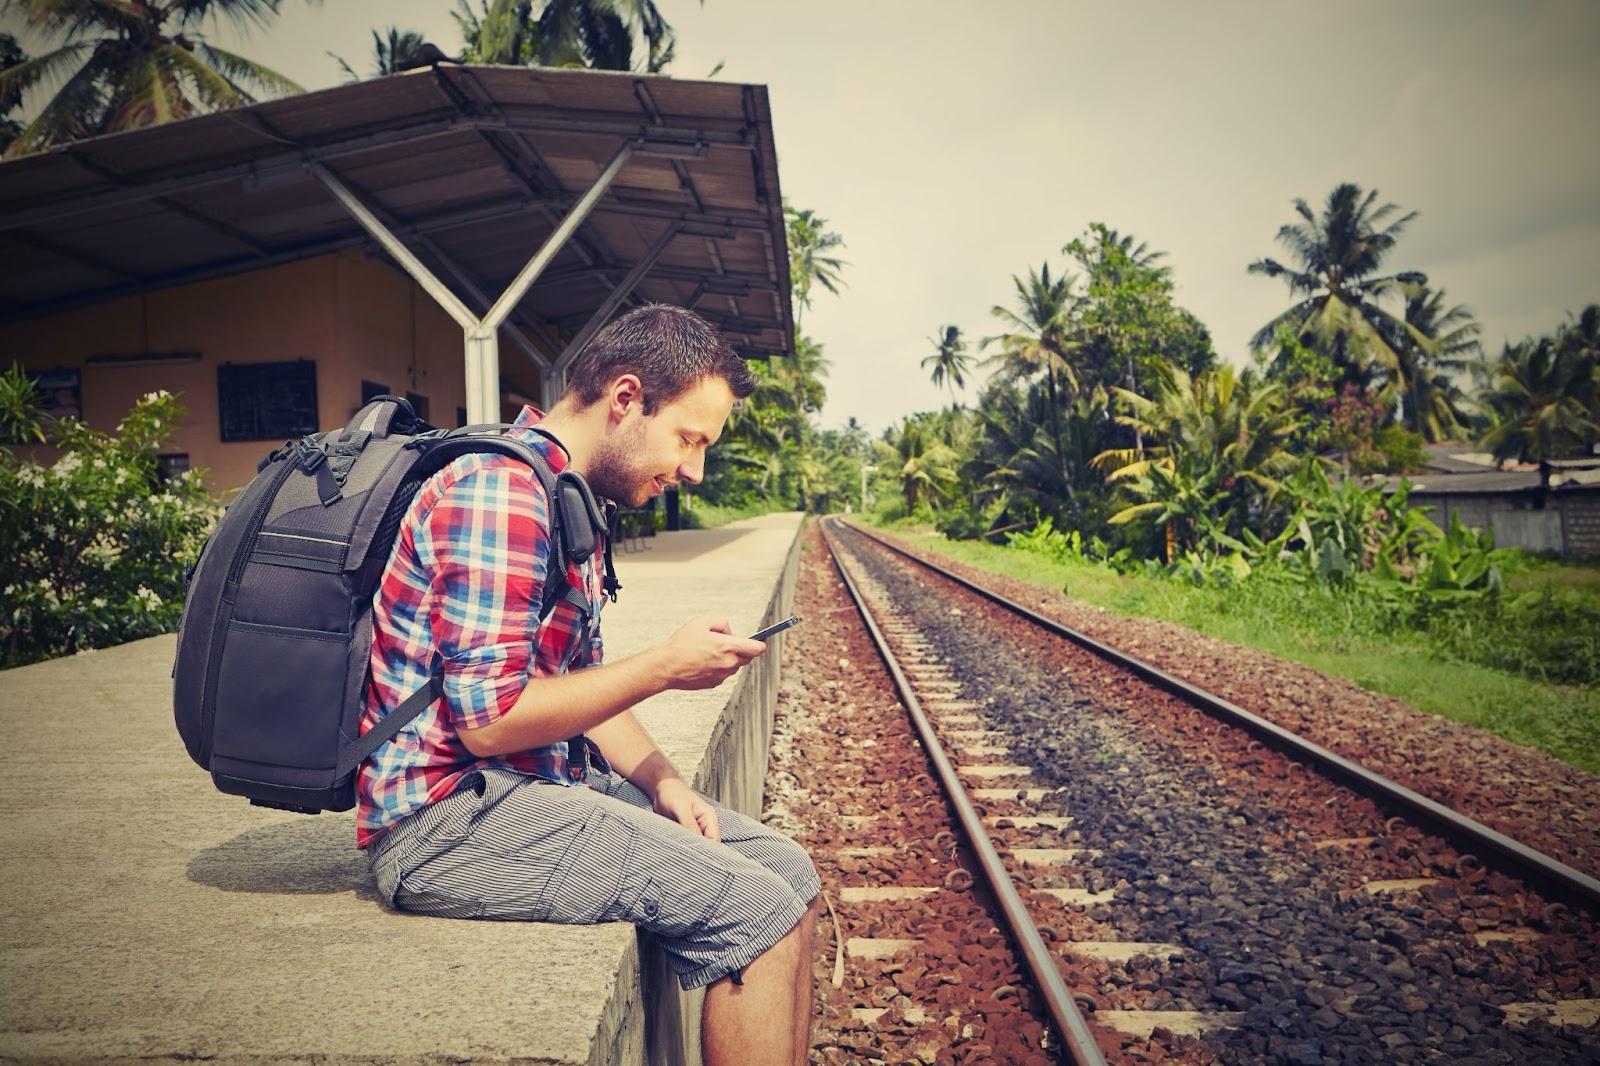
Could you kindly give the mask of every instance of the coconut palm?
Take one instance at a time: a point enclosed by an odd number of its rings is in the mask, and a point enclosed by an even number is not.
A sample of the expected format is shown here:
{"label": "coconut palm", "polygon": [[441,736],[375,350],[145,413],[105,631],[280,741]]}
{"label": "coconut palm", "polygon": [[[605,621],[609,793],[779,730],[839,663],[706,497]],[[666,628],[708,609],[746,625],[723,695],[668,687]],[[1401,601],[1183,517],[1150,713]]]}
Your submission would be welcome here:
{"label": "coconut palm", "polygon": [[1443,291],[1410,285],[1403,287],[1406,300],[1403,318],[1404,330],[1394,348],[1397,357],[1396,366],[1379,371],[1376,401],[1385,408],[1400,404],[1402,425],[1434,442],[1460,437],[1467,420],[1465,395],[1456,380],[1482,353],[1477,337],[1481,329],[1468,309],[1461,305],[1446,306]]}
{"label": "coconut palm", "polygon": [[1250,387],[1229,365],[1192,377],[1177,367],[1166,371],[1150,399],[1120,388],[1114,390],[1126,412],[1115,420],[1138,431],[1146,441],[1144,456],[1133,449],[1109,449],[1094,457],[1094,466],[1111,471],[1107,481],[1122,484],[1132,503],[1110,518],[1115,525],[1143,519],[1160,524],[1177,523],[1180,543],[1192,532],[1214,525],[1238,537],[1278,487],[1279,479],[1294,469],[1295,459],[1283,446],[1297,425],[1279,384]]}
{"label": "coconut palm", "polygon": [[1282,226],[1277,237],[1295,261],[1290,267],[1268,257],[1249,263],[1248,272],[1283,279],[1298,302],[1262,327],[1251,340],[1252,347],[1263,348],[1271,344],[1280,326],[1288,325],[1305,344],[1316,346],[1333,360],[1347,379],[1366,384],[1374,365],[1393,370],[1400,360],[1395,348],[1405,324],[1378,305],[1381,300],[1404,284],[1426,285],[1426,276],[1413,270],[1386,275],[1379,272],[1406,225],[1418,216],[1414,211],[1395,217],[1399,210],[1392,202],[1376,206],[1377,190],[1364,193],[1356,184],[1343,182],[1331,192],[1320,216],[1301,198],[1293,204],[1303,221]]}
{"label": "coconut palm", "polygon": [[1102,388],[1074,398],[1059,418],[1062,429],[1059,437],[1051,430],[1050,401],[1041,383],[1021,388],[1014,384],[997,383],[986,390],[979,403],[977,413],[980,442],[966,469],[981,503],[1002,499],[1002,510],[1017,520],[1032,520],[1045,516],[1066,520],[1078,512],[1078,487],[1088,479],[1097,441],[1103,440],[1109,423],[1107,396]]}
{"label": "coconut palm", "polygon": [[919,416],[909,416],[900,426],[889,430],[886,440],[878,442],[878,465],[898,478],[907,509],[914,510],[921,503],[935,505],[948,499],[959,484],[957,452],[940,438],[936,426],[930,426]]}
{"label": "coconut palm", "polygon": [[1500,461],[1516,458],[1528,462],[1579,455],[1600,437],[1600,382],[1597,378],[1596,350],[1558,335],[1541,337],[1506,346],[1497,365],[1495,383],[1483,400],[1494,413],[1495,423],[1481,443]]}
{"label": "coconut palm", "polygon": [[1077,386],[1077,375],[1069,357],[1078,345],[1075,335],[1081,299],[1074,291],[1075,277],[1066,274],[1053,278],[1046,262],[1037,272],[1030,268],[1026,279],[1014,275],[1012,279],[1017,295],[1017,311],[996,304],[990,312],[1010,328],[1008,332],[986,338],[980,343],[983,349],[998,345],[998,352],[984,361],[985,365],[998,363],[1002,380],[1027,379],[1038,373],[1044,373],[1052,403],[1059,402],[1059,382],[1074,390]]}
{"label": "coconut palm", "polygon": [[[1073,476],[1064,459],[1067,450],[1063,440],[1060,412],[1063,401],[1061,385],[1075,393],[1079,381],[1069,356],[1080,347],[1076,335],[1082,299],[1073,291],[1075,279],[1068,274],[1053,278],[1047,262],[1037,271],[1030,269],[1026,279],[1013,275],[1017,298],[1016,312],[996,304],[990,312],[1010,328],[1009,332],[983,339],[982,348],[998,345],[998,352],[984,361],[985,365],[999,363],[999,382],[1029,381],[1042,372],[1048,400],[1047,418],[1052,436],[1051,452],[1061,464],[1058,474],[1069,486]],[[1070,488],[1066,494],[1069,501],[1073,498]]]}
{"label": "coconut palm", "polygon": [[[377,30],[371,31],[373,40],[373,59],[372,76],[380,77],[397,73],[411,60],[417,57],[426,44],[424,37],[416,31],[400,29],[392,24],[382,37]],[[359,81],[363,79],[345,59],[330,52],[344,72],[349,82]]]}
{"label": "coconut palm", "polygon": [[819,284],[829,292],[837,295],[843,282],[839,271],[848,264],[833,253],[845,244],[840,235],[827,229],[828,222],[810,209],[797,209],[785,202],[791,285],[797,304],[796,327],[798,331],[800,313],[810,308],[812,284]]}
{"label": "coconut palm", "polygon": [[936,350],[921,360],[921,368],[930,371],[931,379],[936,388],[948,383],[952,396],[952,407],[956,401],[956,390],[965,387],[967,374],[970,370],[971,358],[967,353],[967,346],[959,327],[952,325],[941,326],[936,337],[930,340]]}
{"label": "coconut palm", "polygon": [[173,0],[163,5],[136,0],[9,0],[6,11],[20,13],[29,29],[55,44],[49,51],[0,72],[0,99],[45,83],[61,85],[5,151],[8,157],[28,153],[90,136],[157,124],[202,113],[252,104],[259,94],[279,96],[303,91],[288,78],[246,58],[208,43],[202,33],[206,22],[228,23],[243,29],[265,27],[278,12],[281,0]]}
{"label": "coconut palm", "polygon": [[649,53],[641,69],[650,73],[661,72],[673,59],[676,36],[652,0],[547,0],[537,5],[530,0],[480,0],[477,12],[464,0],[458,0],[458,10],[453,14],[464,36],[464,55],[468,62],[620,70],[634,70],[633,49],[636,36],[643,37]]}
{"label": "coconut palm", "polygon": [[[24,130],[24,124],[18,119],[12,117],[12,113],[21,106],[24,93],[13,87],[0,94],[0,153]],[[29,57],[12,34],[0,32],[0,74],[27,61]]]}

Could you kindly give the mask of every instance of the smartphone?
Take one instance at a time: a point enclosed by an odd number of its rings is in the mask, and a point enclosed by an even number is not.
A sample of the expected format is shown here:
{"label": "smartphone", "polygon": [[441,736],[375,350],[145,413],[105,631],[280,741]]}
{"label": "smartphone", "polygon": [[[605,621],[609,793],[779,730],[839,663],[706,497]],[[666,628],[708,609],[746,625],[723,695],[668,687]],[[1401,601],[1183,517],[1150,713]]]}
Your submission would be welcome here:
{"label": "smartphone", "polygon": [[771,626],[763,629],[752,635],[749,639],[761,641],[765,641],[776,634],[799,623],[801,619],[797,616],[792,616]]}

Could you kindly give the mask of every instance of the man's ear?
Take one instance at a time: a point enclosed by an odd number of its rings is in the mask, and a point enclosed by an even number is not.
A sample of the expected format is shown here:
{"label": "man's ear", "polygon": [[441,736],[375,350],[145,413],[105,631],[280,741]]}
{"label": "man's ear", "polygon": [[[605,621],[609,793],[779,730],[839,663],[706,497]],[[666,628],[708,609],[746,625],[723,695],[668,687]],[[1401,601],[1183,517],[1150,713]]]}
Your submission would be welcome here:
{"label": "man's ear", "polygon": [[612,382],[608,392],[609,414],[613,421],[621,421],[633,409],[643,414],[644,397],[642,383],[636,375],[629,373],[620,375]]}

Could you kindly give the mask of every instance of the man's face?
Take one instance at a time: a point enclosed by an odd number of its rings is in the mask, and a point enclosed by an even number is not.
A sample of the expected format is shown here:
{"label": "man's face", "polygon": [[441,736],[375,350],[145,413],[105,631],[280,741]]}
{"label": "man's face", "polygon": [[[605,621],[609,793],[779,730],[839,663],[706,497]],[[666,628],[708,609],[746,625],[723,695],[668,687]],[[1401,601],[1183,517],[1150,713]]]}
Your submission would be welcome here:
{"label": "man's face", "polygon": [[668,403],[659,406],[652,415],[644,415],[641,402],[633,402],[619,418],[591,463],[588,480],[595,492],[629,507],[640,507],[669,486],[684,482],[697,485],[703,478],[705,451],[720,435],[735,398],[723,377],[709,375]]}

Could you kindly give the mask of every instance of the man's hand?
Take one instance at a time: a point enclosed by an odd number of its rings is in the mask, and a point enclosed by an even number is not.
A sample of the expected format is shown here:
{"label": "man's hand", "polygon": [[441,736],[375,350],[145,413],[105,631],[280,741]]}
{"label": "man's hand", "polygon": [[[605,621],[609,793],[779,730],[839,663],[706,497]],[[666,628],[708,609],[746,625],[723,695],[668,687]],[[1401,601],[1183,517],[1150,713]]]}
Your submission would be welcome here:
{"label": "man's hand", "polygon": [[728,621],[708,618],[696,618],[690,620],[657,649],[671,689],[705,689],[715,687],[747,663],[767,650],[767,643],[732,636]]}
{"label": "man's hand", "polygon": [[695,792],[680,778],[673,777],[664,780],[657,785],[653,800],[653,808],[659,815],[674,820],[688,829],[714,842],[720,841],[720,832],[716,811],[705,799]]}

